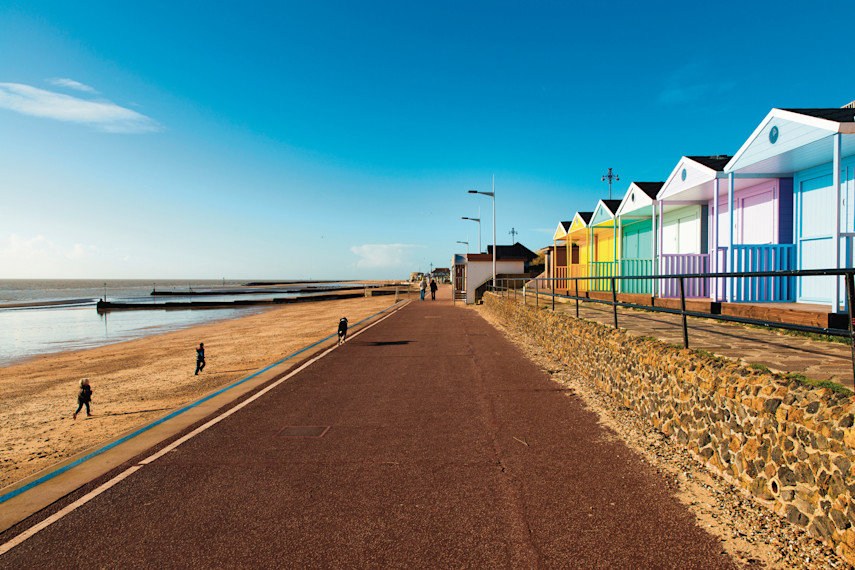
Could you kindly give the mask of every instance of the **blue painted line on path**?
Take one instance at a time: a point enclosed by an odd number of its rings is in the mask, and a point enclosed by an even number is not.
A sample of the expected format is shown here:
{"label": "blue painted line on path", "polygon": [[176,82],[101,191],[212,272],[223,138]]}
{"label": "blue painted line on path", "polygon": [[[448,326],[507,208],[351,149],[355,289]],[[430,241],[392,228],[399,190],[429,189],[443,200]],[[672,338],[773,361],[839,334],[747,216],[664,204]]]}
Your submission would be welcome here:
{"label": "blue painted line on path", "polygon": [[[152,423],[145,426],[134,432],[58,469],[39,478],[24,486],[0,496],[0,504],[17,496],[103,453],[155,427],[160,424],[181,414],[233,388],[238,386],[310,349],[315,347],[337,336],[336,333],[307,346],[275,363],[268,366],[237,382],[176,411]],[[399,304],[397,303],[348,327],[350,329],[390,310]]]}

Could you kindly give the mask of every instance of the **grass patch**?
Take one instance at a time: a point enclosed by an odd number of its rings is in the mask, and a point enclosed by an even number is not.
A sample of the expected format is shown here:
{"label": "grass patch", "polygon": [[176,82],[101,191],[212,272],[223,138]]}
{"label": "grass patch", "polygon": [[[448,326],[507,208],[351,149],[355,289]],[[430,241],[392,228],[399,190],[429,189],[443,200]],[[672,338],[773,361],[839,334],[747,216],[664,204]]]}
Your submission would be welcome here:
{"label": "grass patch", "polygon": [[708,351],[700,349],[693,349],[694,353],[698,355],[722,364],[734,362],[731,359],[717,355]]}
{"label": "grass patch", "polygon": [[770,373],[771,371],[767,366],[760,364],[753,363],[748,365],[748,368],[759,371],[764,372]]}
{"label": "grass patch", "polygon": [[818,380],[812,379],[800,373],[789,373],[785,375],[786,378],[802,384],[818,388],[827,388],[836,393],[848,396],[853,395],[852,391],[841,385],[829,380]]}
{"label": "grass patch", "polygon": [[849,339],[845,337],[835,336],[823,334],[801,331],[773,327],[773,325],[767,326],[756,325],[747,323],[728,323],[730,324],[747,328],[759,329],[778,333],[790,336],[805,338],[822,342],[828,342],[840,344],[849,345],[850,343]]}

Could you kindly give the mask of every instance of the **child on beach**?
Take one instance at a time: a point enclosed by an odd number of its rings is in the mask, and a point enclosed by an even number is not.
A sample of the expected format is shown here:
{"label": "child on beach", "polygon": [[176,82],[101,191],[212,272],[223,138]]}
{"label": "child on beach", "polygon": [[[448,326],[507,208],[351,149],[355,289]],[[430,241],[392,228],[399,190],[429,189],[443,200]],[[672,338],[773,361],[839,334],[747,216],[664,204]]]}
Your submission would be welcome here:
{"label": "child on beach", "polygon": [[91,399],[92,391],[87,378],[80,380],[80,391],[78,395],[78,407],[73,416],[74,420],[85,404],[87,413],[87,417],[91,417],[90,403]]}
{"label": "child on beach", "polygon": [[344,343],[347,333],[348,326],[348,322],[347,318],[341,318],[339,322],[338,329],[339,345]]}

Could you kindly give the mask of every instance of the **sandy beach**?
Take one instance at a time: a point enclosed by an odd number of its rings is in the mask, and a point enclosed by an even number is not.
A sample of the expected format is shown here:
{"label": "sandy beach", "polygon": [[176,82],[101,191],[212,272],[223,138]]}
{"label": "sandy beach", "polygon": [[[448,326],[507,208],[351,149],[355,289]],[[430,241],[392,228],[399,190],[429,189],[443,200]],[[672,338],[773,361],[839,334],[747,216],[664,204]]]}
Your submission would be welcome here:
{"label": "sandy beach", "polygon": [[[0,414],[0,489],[57,462],[159,418],[222,387],[233,383],[335,332],[340,317],[347,317],[351,325],[394,304],[394,295],[288,305],[243,318],[200,326],[88,350],[59,353],[0,368],[0,385],[5,395],[5,403]],[[79,379],[89,377],[93,391],[91,419],[83,413],[73,420]],[[196,352],[199,341],[205,344],[207,366],[199,376],[194,375]]]}

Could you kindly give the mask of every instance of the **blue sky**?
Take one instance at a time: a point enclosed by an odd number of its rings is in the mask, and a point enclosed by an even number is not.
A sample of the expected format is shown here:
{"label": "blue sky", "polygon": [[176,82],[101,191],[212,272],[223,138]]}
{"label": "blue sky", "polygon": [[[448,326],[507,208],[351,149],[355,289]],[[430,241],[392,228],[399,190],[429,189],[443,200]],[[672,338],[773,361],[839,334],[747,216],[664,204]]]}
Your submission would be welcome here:
{"label": "blue sky", "polygon": [[495,174],[497,201],[497,242],[511,243],[510,229],[532,250],[549,244],[557,222],[594,207],[609,191],[601,177],[611,166],[621,176],[612,193],[620,199],[631,181],[664,181],[682,155],[733,154],[772,107],[838,107],[855,99],[855,78],[849,64],[852,43],[837,19],[852,12],[850,2],[721,2],[714,5],[678,2],[270,2],[0,2],[0,278],[102,278],[357,279],[404,278],[411,272],[449,265],[452,253],[478,247],[478,225],[459,218],[481,214],[483,245],[491,241],[491,199],[467,194],[468,188],[488,191]]}

